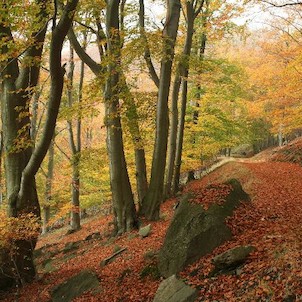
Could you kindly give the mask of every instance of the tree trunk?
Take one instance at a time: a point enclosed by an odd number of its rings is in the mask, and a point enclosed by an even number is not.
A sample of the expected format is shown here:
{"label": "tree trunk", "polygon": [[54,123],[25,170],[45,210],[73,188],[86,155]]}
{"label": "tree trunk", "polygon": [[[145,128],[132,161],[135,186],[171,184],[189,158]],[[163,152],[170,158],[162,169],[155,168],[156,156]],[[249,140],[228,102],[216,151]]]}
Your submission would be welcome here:
{"label": "tree trunk", "polygon": [[[181,101],[181,106],[177,136],[177,141],[174,176],[173,180],[172,189],[172,194],[175,194],[179,189],[179,184],[181,163],[183,143],[184,131],[185,120],[187,101],[188,82],[189,68],[188,64],[184,70],[182,82]],[[194,33],[194,20],[195,20],[193,4],[188,2],[187,3],[187,32],[185,44],[184,53],[188,58],[191,53],[193,35]]]}
{"label": "tree trunk", "polygon": [[[145,153],[138,123],[138,115],[133,96],[127,84],[126,79],[121,70],[118,70],[119,74],[118,79],[120,91],[117,91],[117,93],[121,92],[121,97],[123,98],[126,109],[126,116],[129,128],[134,145],[135,153],[136,175],[136,179],[138,196],[139,203],[145,195],[148,187],[146,166]],[[80,45],[73,31],[71,30],[68,37],[78,55],[81,59],[91,70],[97,77],[104,77],[104,73],[106,72],[103,67],[91,58]],[[105,48],[99,46],[99,50],[101,58],[108,52],[112,51],[112,46],[117,47],[107,41]],[[100,43],[104,41],[105,34],[101,25],[97,22],[98,31],[97,35],[97,39]],[[117,56],[123,44],[119,36],[119,49],[115,54]],[[106,87],[102,87],[104,94],[111,93]],[[115,109],[118,115],[120,114],[119,109],[119,103],[117,100],[117,108]],[[123,11],[125,1],[121,1],[121,11]],[[89,129],[87,129],[87,140],[89,140]],[[123,25],[123,17],[121,17],[120,24]],[[128,177],[128,173],[126,170],[125,176],[126,180]],[[111,110],[108,105],[108,112],[112,111]],[[120,62],[120,58],[116,59]],[[107,116],[105,121],[108,121]],[[110,37],[108,33],[107,38]]]}
{"label": "tree trunk", "polygon": [[149,46],[145,30],[145,9],[144,0],[139,0],[139,7],[140,5],[139,13],[139,17],[140,35],[142,40],[144,44],[144,57],[149,73],[149,75],[152,80],[158,89],[159,87],[159,78],[152,62],[150,49]]}
{"label": "tree trunk", "polygon": [[[78,117],[76,123],[76,137],[74,137],[74,129],[73,125],[72,120],[68,120],[67,122],[69,133],[69,139],[70,147],[72,155],[71,161],[72,169],[71,192],[71,205],[70,222],[71,230],[75,231],[80,229],[81,225],[80,224],[80,173],[79,169],[81,150],[81,115],[82,114],[78,113]],[[74,93],[73,89],[74,75],[74,51],[71,45],[70,47],[69,70],[67,74],[68,82],[67,96],[70,109],[74,103]],[[82,62],[81,66],[80,77],[80,82],[78,94],[78,102],[81,103],[84,72],[84,66]]]}
{"label": "tree trunk", "polygon": [[110,57],[109,63],[107,67],[108,77],[106,82],[105,91],[106,126],[107,130],[107,146],[109,158],[111,184],[116,231],[119,234],[130,230],[137,225],[137,221],[136,212],[129,178],[126,163],[124,151],[122,131],[119,108],[119,97],[120,75],[121,75],[119,63],[121,58],[120,47],[119,20],[119,7],[120,1],[112,0],[108,0],[107,5],[106,25],[107,33],[107,45],[108,57]]}
{"label": "tree trunk", "polygon": [[2,166],[3,158],[3,139],[2,130],[0,130],[0,208],[3,202],[3,170],[2,168],[3,164]]}
{"label": "tree trunk", "polygon": [[50,209],[51,205],[50,205],[52,198],[52,186],[54,170],[54,137],[50,145],[48,153],[49,158],[48,159],[48,168],[46,177],[45,196],[45,203],[43,207],[43,211],[42,230],[42,234],[46,234],[49,230],[49,225],[48,225],[50,217]]}
{"label": "tree trunk", "polygon": [[166,173],[165,190],[165,197],[167,198],[171,196],[172,190],[172,182],[175,162],[176,148],[177,133],[178,123],[178,106],[179,92],[181,84],[181,76],[182,62],[179,62],[175,77],[174,82],[172,93],[171,110],[171,124],[170,128],[169,141],[168,156]]}
{"label": "tree trunk", "polygon": [[157,105],[156,128],[155,144],[154,148],[151,173],[150,185],[146,196],[143,201],[141,209],[141,213],[151,220],[157,220],[159,217],[160,205],[163,200],[164,178],[166,159],[168,132],[169,125],[168,114],[168,101],[172,69],[172,64],[174,57],[174,50],[178,27],[180,14],[180,9],[181,5],[179,0],[172,0],[167,2],[168,6],[167,11],[166,21],[163,32],[164,42],[163,48],[164,52],[161,63],[161,67],[159,89]]}
{"label": "tree trunk", "polygon": [[141,206],[143,198],[145,197],[148,188],[147,173],[145,156],[145,152],[141,135],[140,128],[138,122],[139,117],[137,111],[135,101],[133,96],[126,81],[125,77],[121,72],[121,86],[122,94],[124,98],[124,102],[126,109],[126,114],[127,122],[130,133],[134,146],[135,154],[136,176],[136,183],[138,198],[139,206]]}
{"label": "tree trunk", "polygon": [[[63,84],[63,72],[61,66],[61,53],[63,42],[71,23],[78,0],[68,1],[65,7],[58,24],[54,23],[50,48],[50,61],[51,89],[47,115],[41,139],[33,150],[29,130],[30,125],[29,102],[32,96],[32,90],[37,85],[39,74],[40,64],[26,64],[19,66],[18,58],[11,57],[1,64],[2,75],[1,90],[3,138],[5,153],[6,183],[9,215],[16,217],[22,214],[32,213],[40,218],[40,209],[36,189],[35,176],[48,150],[53,134],[62,94]],[[33,252],[38,238],[34,237],[30,240],[21,240],[14,242],[17,252],[9,259],[5,259],[5,269],[11,272],[11,276],[5,276],[0,272],[1,283],[6,284],[11,280],[20,283],[31,281],[35,275],[35,267],[33,261]],[[47,25],[46,1],[38,1],[40,9],[38,13],[39,19],[43,25],[42,29],[37,33],[33,33],[32,37],[34,42],[23,55],[22,59],[30,59],[34,58],[37,63],[41,57]],[[14,42],[13,34],[7,24],[0,21],[0,35],[8,41]],[[9,55],[9,48],[3,45],[1,52]],[[1,256],[5,253],[0,251]]]}

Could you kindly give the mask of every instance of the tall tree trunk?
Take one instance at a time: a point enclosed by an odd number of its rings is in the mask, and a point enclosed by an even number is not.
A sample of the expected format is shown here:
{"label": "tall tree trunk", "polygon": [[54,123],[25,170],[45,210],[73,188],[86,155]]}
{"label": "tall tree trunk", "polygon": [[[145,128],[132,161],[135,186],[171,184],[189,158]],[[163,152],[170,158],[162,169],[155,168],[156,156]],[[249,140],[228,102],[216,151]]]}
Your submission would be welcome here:
{"label": "tall tree trunk", "polygon": [[[118,81],[122,99],[123,97],[126,110],[126,115],[130,132],[133,140],[135,151],[136,174],[136,178],[138,197],[140,203],[146,193],[148,187],[146,167],[145,153],[138,123],[138,115],[133,96],[126,81],[125,77],[121,70],[119,70]],[[97,77],[103,77],[106,72],[100,64],[95,61],[86,53],[84,48],[78,42],[74,32],[71,30],[68,37],[78,55],[81,59],[91,70]],[[97,39],[100,44],[104,44],[104,36],[106,39],[106,36],[101,25],[97,19],[97,28],[98,26]],[[102,60],[107,51],[112,51],[107,44],[103,47],[98,48]],[[123,0],[120,5],[122,15],[124,8],[125,0]],[[89,141],[90,133],[88,128],[87,131],[87,141]],[[121,26],[123,26],[123,16],[121,16],[120,21]],[[123,41],[119,41],[119,48],[123,46]],[[106,87],[101,87],[103,88],[105,96],[108,91],[106,93]],[[128,177],[128,173],[126,170],[125,176],[126,180]],[[114,110],[120,115],[118,108]],[[121,57],[116,59],[121,63]],[[110,112],[111,108],[108,108],[108,112]],[[119,106],[117,101],[117,108]],[[107,116],[106,119],[108,121]]]}
{"label": "tall tree trunk", "polygon": [[133,142],[135,153],[136,179],[136,183],[138,198],[139,206],[141,206],[143,198],[145,197],[148,188],[147,173],[145,156],[145,152],[141,135],[139,124],[138,122],[139,118],[134,98],[130,90],[125,77],[122,73],[121,75],[121,87],[122,93],[124,100],[124,104],[126,108],[126,114],[127,122],[131,137]]}
{"label": "tall tree trunk", "polygon": [[[179,184],[181,163],[183,144],[184,130],[185,120],[187,101],[188,81],[189,71],[189,65],[187,64],[183,70],[182,86],[181,97],[181,108],[180,112],[178,128],[177,132],[176,153],[174,173],[172,188],[172,194],[175,194],[179,188]],[[187,32],[184,50],[183,52],[187,58],[191,53],[192,43],[194,31],[194,22],[196,15],[194,11],[194,8],[192,3],[187,2],[186,9],[187,7]]]}
{"label": "tall tree trunk", "polygon": [[0,131],[0,208],[3,202],[3,168],[2,170],[3,163],[2,165],[3,159],[3,141],[2,128]]}
{"label": "tall tree trunk", "polygon": [[[71,119],[67,121],[69,133],[69,139],[72,156],[71,161],[72,169],[71,192],[71,220],[70,222],[71,230],[75,231],[80,229],[81,225],[80,224],[80,170],[79,170],[81,151],[81,115],[82,114],[78,113],[78,117],[76,121],[75,134],[76,137],[74,137],[74,129],[73,124]],[[68,82],[68,86],[67,95],[70,109],[74,103],[74,84],[73,86],[74,78],[74,51],[71,45],[70,46],[69,70],[67,74]],[[82,97],[82,92],[84,73],[84,63],[81,63],[80,79],[78,95],[78,101],[80,104]]]}
{"label": "tall tree trunk", "polygon": [[[165,193],[164,195],[167,199],[172,193],[172,182],[174,169],[176,150],[177,131],[178,125],[178,106],[179,92],[182,78],[181,77],[184,72],[183,62],[182,61],[178,64],[176,72],[172,91],[171,112],[171,124],[170,128],[169,141],[168,156],[166,173],[165,188]],[[183,59],[188,59],[184,57]]]}
{"label": "tall tree trunk", "polygon": [[119,63],[121,58],[119,24],[119,7],[120,1],[112,0],[108,0],[107,5],[106,20],[108,57],[110,58],[107,68],[108,77],[106,82],[105,91],[106,126],[107,128],[107,145],[110,164],[110,174],[113,204],[115,218],[116,232],[119,234],[130,230],[137,225],[137,221],[136,212],[129,178],[126,163],[124,151],[122,131],[119,108],[120,67]]}
{"label": "tall tree trunk", "polygon": [[151,220],[157,220],[159,217],[160,205],[163,200],[164,178],[166,159],[168,132],[169,125],[168,112],[168,101],[172,69],[172,64],[174,57],[174,50],[178,27],[180,14],[180,9],[181,5],[179,0],[172,0],[167,2],[167,11],[166,20],[163,32],[164,42],[163,50],[165,51],[161,63],[161,67],[157,107],[155,143],[153,155],[151,174],[150,185],[146,196],[143,201],[141,209],[141,213]]}
{"label": "tall tree trunk", "polygon": [[[29,126],[30,122],[29,108],[28,104],[31,99],[33,88],[37,85],[39,74],[40,64],[25,64],[20,68],[18,58],[10,57],[1,65],[2,75],[1,89],[3,140],[6,154],[5,161],[7,187],[7,194],[9,215],[16,217],[22,214],[32,213],[40,218],[40,209],[36,189],[35,176],[48,150],[53,135],[63,89],[63,72],[61,66],[61,53],[63,42],[71,23],[78,0],[67,2],[58,25],[54,19],[52,36],[50,46],[50,62],[51,88],[47,116],[41,138],[34,150],[31,146]],[[38,238],[34,237],[30,240],[19,240],[15,242],[17,252],[13,255],[13,259],[5,259],[6,272],[10,270],[13,275],[5,276],[0,270],[0,289],[4,289],[1,284],[6,284],[13,280],[20,283],[31,281],[35,275],[35,267],[33,261],[33,252]],[[41,58],[47,25],[47,1],[38,1],[38,2],[40,8],[39,17],[44,27],[37,33],[33,33],[34,42],[23,55],[26,60],[34,58],[37,63]],[[0,30],[1,36],[12,42],[14,38],[11,30],[5,22],[0,21]],[[1,52],[8,54],[10,49],[3,45]],[[15,109],[20,107],[22,115]],[[0,255],[5,254],[0,250]]]}
{"label": "tall tree trunk", "polygon": [[46,176],[45,193],[45,204],[43,205],[43,209],[42,230],[42,234],[46,234],[49,230],[49,225],[48,225],[50,217],[51,202],[52,196],[52,187],[54,171],[54,137],[50,145],[48,153],[48,167]]}

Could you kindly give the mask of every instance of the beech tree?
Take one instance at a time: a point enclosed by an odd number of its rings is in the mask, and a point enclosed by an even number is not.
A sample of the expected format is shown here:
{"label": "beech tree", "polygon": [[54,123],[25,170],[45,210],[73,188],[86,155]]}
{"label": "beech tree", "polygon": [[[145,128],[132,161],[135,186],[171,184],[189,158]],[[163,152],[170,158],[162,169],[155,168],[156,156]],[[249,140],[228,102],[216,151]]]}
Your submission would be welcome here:
{"label": "beech tree", "polygon": [[[94,15],[95,24],[98,29],[93,31],[97,38],[101,63],[98,63],[88,55],[79,43],[73,30],[70,31],[68,37],[78,55],[97,77],[100,81],[100,88],[103,92],[105,105],[105,121],[107,132],[107,147],[109,159],[111,186],[116,230],[117,233],[122,233],[131,229],[136,226],[137,221],[132,189],[130,183],[124,151],[122,127],[120,113],[120,98],[124,99],[128,115],[135,119],[136,113],[130,90],[127,86],[126,80],[121,68],[121,52],[122,42],[120,32],[123,19],[120,13],[120,9],[123,10],[124,1],[109,1],[101,8],[95,8]],[[146,176],[144,152],[141,152],[142,147],[136,147],[137,175],[144,178],[141,183],[138,180],[138,186],[142,183],[146,184]],[[140,139],[139,129],[135,122],[129,128],[134,141],[140,143],[134,146],[141,146]],[[106,17],[105,24],[106,28],[104,31],[101,15],[102,10],[106,12]],[[138,167],[143,167],[143,170]]]}
{"label": "beech tree", "polygon": [[155,220],[159,218],[160,205],[163,200],[164,180],[166,161],[168,134],[169,127],[168,106],[168,102],[172,71],[172,65],[174,57],[174,50],[179,22],[181,4],[179,0],[167,1],[167,10],[166,19],[163,31],[163,56],[161,62],[161,67],[159,81],[159,85],[157,105],[156,126],[155,142],[152,163],[150,183],[147,194],[143,200],[141,210],[141,214],[145,215],[147,219]]}
{"label": "beech tree", "polygon": [[[82,145],[81,138],[82,121],[81,120],[81,107],[77,113],[76,121],[73,123],[72,119],[68,119],[67,123],[69,135],[69,143],[72,155],[69,159],[71,163],[72,167],[71,194],[72,192],[71,201],[71,220],[70,224],[72,232],[80,229],[80,172],[81,146]],[[82,100],[82,93],[84,78],[84,63],[82,60],[80,67],[80,74],[79,85],[77,93],[74,92],[74,70],[75,66],[74,61],[74,51],[71,45],[70,46],[69,69],[67,75],[68,80],[67,95],[68,101],[68,105],[70,108],[76,103],[81,104]],[[87,36],[88,35],[84,34],[84,43],[83,47],[86,48]]]}
{"label": "beech tree", "polygon": [[[168,196],[175,193],[178,189],[181,161],[185,116],[186,110],[188,85],[187,84],[189,73],[189,60],[191,52],[194,32],[194,24],[195,20],[203,9],[205,1],[203,0],[192,0],[190,1],[186,1],[182,10],[184,14],[186,22],[186,34],[181,57],[177,66],[172,90],[171,111],[171,125],[169,141],[169,148],[165,187],[166,185],[166,195]],[[180,116],[178,113],[178,102],[181,85],[182,85],[181,102]],[[206,11],[202,13],[206,14]],[[172,182],[174,176],[174,182]]]}
{"label": "beech tree", "polygon": [[[0,26],[1,50],[2,55],[0,64],[1,76],[1,94],[3,138],[5,157],[5,167],[8,211],[8,215],[16,217],[25,213],[31,213],[40,218],[40,210],[36,188],[35,176],[46,154],[53,136],[63,88],[63,82],[64,71],[61,65],[61,52],[64,40],[72,21],[78,0],[70,0],[64,5],[59,21],[56,5],[52,18],[48,15],[51,7],[48,0],[38,0],[30,5],[34,12],[29,24],[35,24],[32,30],[28,28],[30,33],[23,46],[25,50],[14,50],[16,36],[12,12],[19,14],[22,7],[18,1],[13,5],[7,6],[4,2],[0,6],[1,13]],[[51,82],[51,86],[45,123],[39,142],[33,147],[30,137],[30,124],[29,104],[32,98],[33,91],[38,81],[43,47],[47,28],[50,18],[52,21],[49,63]],[[1,288],[5,288],[16,281],[20,283],[31,281],[35,275],[35,267],[33,261],[33,252],[38,238],[34,237],[30,240],[19,240],[15,241],[16,251],[9,259],[7,252],[0,250],[0,262],[2,266],[0,274]],[[12,10],[13,6],[17,10]]]}
{"label": "beech tree", "polygon": [[124,232],[132,229],[137,224],[135,207],[124,152],[121,122],[119,112],[119,99],[120,79],[121,73],[119,64],[121,57],[119,23],[119,7],[120,1],[111,0],[107,2],[106,17],[107,41],[107,47],[109,62],[107,66],[107,79],[104,93],[106,113],[107,143],[108,152],[110,160],[110,174],[112,191],[113,205],[118,233]]}

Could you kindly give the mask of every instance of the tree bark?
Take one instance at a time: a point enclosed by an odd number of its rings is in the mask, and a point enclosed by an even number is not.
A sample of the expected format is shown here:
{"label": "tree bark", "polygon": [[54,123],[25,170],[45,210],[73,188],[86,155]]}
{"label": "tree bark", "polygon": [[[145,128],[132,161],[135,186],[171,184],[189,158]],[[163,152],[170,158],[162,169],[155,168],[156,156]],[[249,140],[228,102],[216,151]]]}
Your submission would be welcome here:
{"label": "tree bark", "polygon": [[[187,66],[184,71],[183,76],[182,82],[181,101],[181,107],[179,119],[179,123],[177,133],[176,149],[175,166],[173,182],[172,187],[172,194],[175,194],[179,189],[179,185],[180,173],[181,163],[183,144],[184,130],[185,120],[187,101],[188,82],[189,70],[189,66]],[[185,52],[187,56],[190,56],[194,31],[194,16],[193,18],[194,13],[188,9],[187,14],[188,24],[186,40],[185,45]]]}
{"label": "tree bark", "polygon": [[[175,163],[174,167],[171,194],[174,195],[179,189],[180,171],[181,167],[182,155],[183,143],[185,120],[187,101],[188,84],[189,68],[189,61],[187,64],[181,67],[182,73],[182,84],[181,97],[181,106],[179,120],[178,124],[176,144]],[[189,58],[191,54],[192,44],[194,32],[194,23],[196,18],[199,14],[203,7],[204,2],[209,3],[206,1],[200,1],[198,8],[194,7],[194,1],[186,1],[186,10],[187,30],[185,43],[184,47],[183,54],[186,58]]]}
{"label": "tree bark", "polygon": [[107,1],[106,23],[107,35],[107,55],[110,59],[107,68],[108,77],[106,83],[104,97],[105,101],[106,117],[107,139],[107,146],[110,163],[110,174],[111,184],[116,231],[119,234],[130,230],[137,225],[137,221],[136,212],[129,178],[126,163],[124,151],[121,122],[120,118],[119,105],[120,79],[121,74],[120,67],[121,56],[120,49],[119,16],[119,7],[120,1],[112,0]]}
{"label": "tree bark", "polygon": [[[71,24],[78,0],[67,2],[58,24],[53,29],[50,47],[50,63],[51,87],[47,118],[39,144],[33,149],[31,144],[29,127],[30,121],[29,108],[28,104],[32,96],[32,90],[37,85],[39,74],[40,64],[24,64],[20,70],[17,58],[11,57],[1,65],[2,75],[2,88],[1,92],[2,112],[2,120],[4,139],[7,194],[9,215],[16,217],[24,213],[33,213],[40,218],[40,209],[36,189],[35,176],[48,150],[53,134],[62,94],[63,84],[63,72],[61,66],[61,52],[64,39]],[[12,275],[6,278],[13,279],[19,283],[30,281],[35,277],[35,267],[33,261],[33,251],[36,245],[37,237],[30,240],[20,240],[15,243],[18,252],[13,257],[6,267],[11,267]],[[39,16],[43,25],[42,29],[37,33],[33,34],[33,43],[24,54],[22,58],[31,59],[40,62],[47,26],[47,1],[38,1],[40,9]],[[6,37],[9,41],[13,41],[13,35],[6,23],[0,23],[0,32],[2,37]],[[2,49],[2,53],[9,53],[5,45]],[[21,108],[22,116],[17,112],[16,108]],[[19,145],[20,140],[25,144]],[[4,277],[0,273],[0,279]]]}
{"label": "tree bark", "polygon": [[152,80],[158,89],[159,87],[159,78],[156,71],[152,61],[150,49],[147,38],[145,28],[145,9],[144,0],[139,0],[140,9],[139,10],[139,17],[140,35],[144,45],[144,57],[149,73],[149,75]]}
{"label": "tree bark", "polygon": [[[81,153],[81,114],[79,113],[76,121],[75,138],[74,135],[74,129],[73,125],[72,120],[68,120],[67,122],[69,133],[69,142],[72,155],[71,162],[72,168],[71,191],[71,207],[72,205],[70,221],[71,230],[75,231],[80,229],[81,225],[80,224],[80,171],[79,169]],[[67,75],[68,81],[68,86],[67,95],[69,107],[72,107],[74,100],[73,92],[74,86],[73,84],[74,80],[74,51],[71,45],[70,47],[69,70]],[[84,66],[82,62],[80,73],[80,82],[78,94],[78,102],[81,103],[84,72]]]}
{"label": "tree bark", "polygon": [[45,203],[43,207],[42,231],[42,234],[46,234],[49,230],[49,225],[48,225],[50,217],[50,213],[52,196],[52,187],[54,171],[54,137],[49,147],[48,156],[48,166],[46,178],[45,191]]}
{"label": "tree bark", "polygon": [[[126,82],[126,79],[120,69],[120,61],[121,63],[120,51],[122,44],[119,33],[119,25],[123,23],[123,17],[119,18],[119,3],[114,3],[110,2],[107,6],[107,42],[105,47],[100,49],[100,55],[102,59],[105,54],[110,58],[110,63],[107,67],[107,71],[90,57],[81,46],[77,40],[73,30],[70,31],[68,37],[78,55],[92,71],[98,77],[103,77],[107,73],[108,75],[105,87],[101,87],[104,90],[106,115],[105,120],[107,127],[107,149],[108,149],[111,173],[111,185],[113,196],[113,207],[116,208],[115,214],[117,232],[121,233],[133,227],[136,223],[135,209],[134,205],[130,205],[133,201],[132,190],[130,186],[129,178],[125,159],[119,106],[119,97],[123,98],[126,109],[126,115],[135,150],[136,174],[138,197],[140,201],[145,194],[147,185],[145,157],[138,121],[138,115],[132,94]],[[98,25],[97,41],[103,41],[106,36],[99,24]],[[124,183],[123,190],[116,183],[115,177],[122,177],[119,181]],[[115,188],[124,192],[117,194],[114,192]],[[121,4],[121,11],[123,11],[124,0]],[[119,167],[115,174],[115,164]],[[118,169],[123,172],[118,176]],[[117,154],[113,157],[113,152]],[[109,29],[113,26],[114,29]],[[113,158],[120,158],[116,160]],[[115,14],[114,18],[112,14]],[[123,213],[126,213],[126,217]]]}
{"label": "tree bark", "polygon": [[139,124],[138,122],[139,118],[134,98],[132,94],[126,81],[126,77],[121,72],[121,90],[124,101],[124,103],[126,110],[126,114],[127,122],[131,137],[133,142],[135,154],[136,178],[136,184],[139,206],[142,206],[142,201],[145,196],[147,192],[148,186],[147,173],[145,156],[145,152],[141,135]]}
{"label": "tree bark", "polygon": [[167,145],[169,121],[168,114],[168,101],[172,70],[172,65],[174,57],[174,50],[178,27],[180,14],[180,9],[181,5],[179,0],[167,1],[167,11],[166,20],[163,32],[164,44],[163,48],[164,54],[161,63],[159,90],[157,104],[156,129],[155,143],[153,155],[151,174],[150,185],[146,196],[143,201],[141,209],[141,214],[145,215],[147,219],[156,220],[159,218],[160,205],[163,200],[164,177],[166,161]]}

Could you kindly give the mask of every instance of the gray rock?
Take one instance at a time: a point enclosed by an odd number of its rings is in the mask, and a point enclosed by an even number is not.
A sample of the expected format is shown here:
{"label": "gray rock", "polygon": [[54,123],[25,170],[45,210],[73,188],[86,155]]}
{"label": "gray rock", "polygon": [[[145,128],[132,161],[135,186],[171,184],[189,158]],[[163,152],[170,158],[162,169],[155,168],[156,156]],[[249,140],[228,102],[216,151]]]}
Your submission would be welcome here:
{"label": "gray rock", "polygon": [[245,262],[248,256],[254,251],[255,251],[255,247],[251,246],[238,246],[218,255],[214,257],[212,261],[215,266],[215,269],[220,270],[226,270],[233,269]]}
{"label": "gray rock", "polygon": [[240,270],[239,273],[236,269],[236,268],[245,262],[248,256],[254,251],[255,251],[255,247],[251,246],[238,246],[218,255],[214,257],[212,261],[215,266],[214,270],[209,274],[212,276],[219,274],[230,273],[228,272],[236,270],[235,272],[236,274],[240,274]]}
{"label": "gray rock", "polygon": [[50,273],[55,271],[56,269],[53,265],[53,261],[51,259],[47,259],[47,262],[46,260],[44,266],[44,270],[46,273]]}
{"label": "gray rock", "polygon": [[151,231],[151,224],[149,224],[145,226],[140,228],[139,231],[139,236],[141,236],[143,238],[147,237],[147,235],[148,237]]}
{"label": "gray rock", "polygon": [[65,244],[63,251],[64,254],[75,250],[79,248],[80,242],[78,241],[76,242],[69,242]]}
{"label": "gray rock", "polygon": [[212,251],[218,246],[232,237],[231,230],[225,225],[225,218],[232,215],[235,208],[240,205],[240,201],[250,200],[248,195],[244,192],[240,184],[237,180],[233,179],[227,182],[233,189],[225,199],[223,205],[212,204],[206,212],[201,205],[189,202],[191,195],[184,196],[177,209],[167,232],[164,243],[159,254],[159,270],[163,277],[168,277],[179,272],[185,267]]}
{"label": "gray rock", "polygon": [[85,238],[85,241],[96,240],[96,239],[98,240],[102,239],[100,232],[95,232],[97,233],[93,233],[89,235]]}
{"label": "gray rock", "polygon": [[165,280],[161,282],[157,291],[154,299],[153,302],[194,302],[197,297],[197,291],[176,278],[174,274],[172,276]]}
{"label": "gray rock", "polygon": [[95,273],[89,270],[84,270],[78,274],[65,281],[65,282],[54,287],[51,291],[51,296],[52,302],[68,302],[85,292],[96,288],[100,285],[99,281]]}

